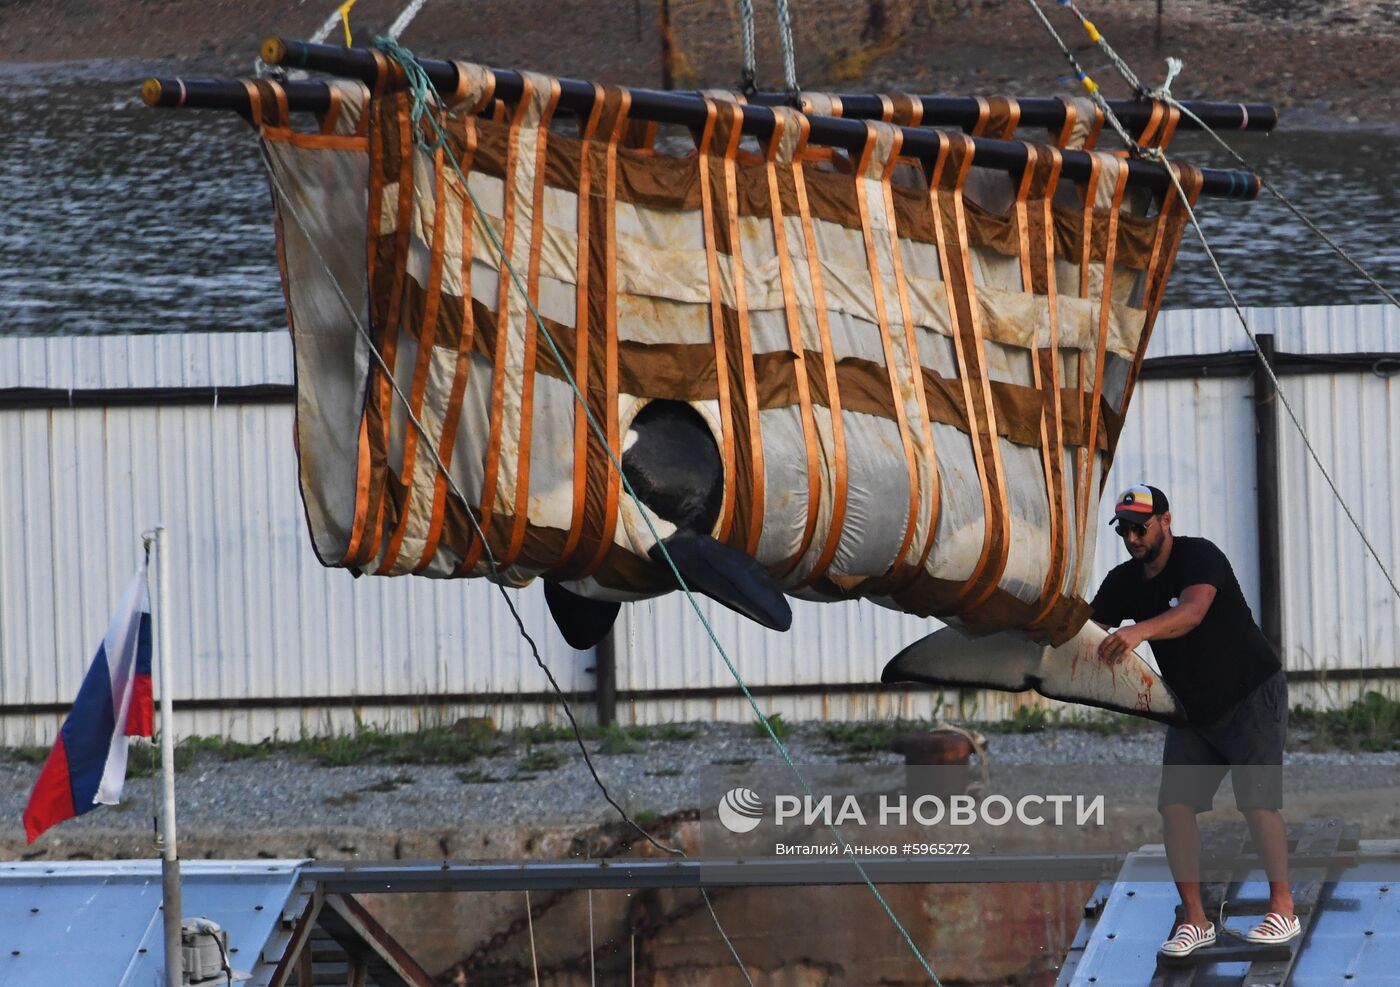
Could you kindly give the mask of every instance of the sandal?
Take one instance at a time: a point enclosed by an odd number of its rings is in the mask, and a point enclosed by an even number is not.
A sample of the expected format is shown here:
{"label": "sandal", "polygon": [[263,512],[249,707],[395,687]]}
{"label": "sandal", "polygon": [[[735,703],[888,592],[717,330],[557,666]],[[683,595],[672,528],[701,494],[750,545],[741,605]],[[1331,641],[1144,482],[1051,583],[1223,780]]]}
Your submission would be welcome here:
{"label": "sandal", "polygon": [[1204,930],[1191,923],[1183,923],[1175,932],[1159,949],[1159,955],[1167,957],[1181,957],[1189,955],[1198,949],[1215,944],[1216,938],[1216,931],[1213,923]]}
{"label": "sandal", "polygon": [[1301,934],[1301,924],[1296,916],[1285,917],[1278,913],[1272,912],[1265,916],[1264,920],[1248,932],[1244,938],[1249,942],[1259,944],[1278,944],[1288,942]]}

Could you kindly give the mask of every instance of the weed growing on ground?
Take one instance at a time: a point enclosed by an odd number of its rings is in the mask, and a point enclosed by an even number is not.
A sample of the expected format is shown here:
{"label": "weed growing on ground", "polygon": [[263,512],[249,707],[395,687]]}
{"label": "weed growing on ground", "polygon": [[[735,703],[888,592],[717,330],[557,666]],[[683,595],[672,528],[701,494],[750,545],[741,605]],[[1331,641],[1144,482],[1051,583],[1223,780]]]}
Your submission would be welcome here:
{"label": "weed growing on ground", "polygon": [[639,741],[646,737],[637,737],[630,732],[612,723],[603,732],[598,748],[602,754],[609,755],[631,754],[639,752],[641,748]]}
{"label": "weed growing on ground", "polygon": [[487,772],[481,769],[463,769],[455,772],[456,779],[465,784],[474,784],[493,783],[501,780],[491,775]]}
{"label": "weed growing on ground", "polygon": [[517,767],[517,774],[536,774],[554,770],[562,766],[565,761],[563,755],[553,750],[541,747],[533,747],[527,751],[526,755],[522,758]]}
{"label": "weed growing on ground", "polygon": [[699,729],[694,726],[683,724],[662,724],[654,729],[654,737],[659,740],[672,742],[692,739],[699,735]]}
{"label": "weed growing on ground", "polygon": [[890,751],[896,737],[906,733],[930,730],[934,724],[924,721],[890,720],[880,721],[835,723],[825,725],[822,729],[824,739],[852,755],[865,755]]}
{"label": "weed growing on ground", "polygon": [[1312,731],[1308,746],[1313,750],[1342,748],[1352,751],[1384,751],[1400,749],[1400,702],[1372,689],[1344,709],[1315,711],[1296,706],[1291,714],[1291,726]]}
{"label": "weed growing on ground", "polygon": [[[771,730],[773,736],[775,736],[780,740],[785,739],[792,733],[792,726],[784,721],[781,713],[775,713],[762,718]],[[756,735],[766,740],[769,736],[769,730],[765,729],[764,722],[755,721],[754,728]]]}

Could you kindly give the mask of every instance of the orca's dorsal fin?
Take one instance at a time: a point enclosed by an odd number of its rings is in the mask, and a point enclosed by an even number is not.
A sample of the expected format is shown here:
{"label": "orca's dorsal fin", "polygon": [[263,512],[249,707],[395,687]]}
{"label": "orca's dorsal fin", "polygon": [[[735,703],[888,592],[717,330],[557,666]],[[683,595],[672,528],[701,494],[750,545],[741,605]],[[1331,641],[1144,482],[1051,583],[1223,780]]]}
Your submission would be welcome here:
{"label": "orca's dorsal fin", "polygon": [[[785,631],[791,627],[792,613],[782,590],[760,563],[751,556],[723,544],[710,536],[682,530],[671,535],[662,542],[688,586],[732,610],[770,629]],[[649,551],[653,561],[665,566],[659,544]]]}

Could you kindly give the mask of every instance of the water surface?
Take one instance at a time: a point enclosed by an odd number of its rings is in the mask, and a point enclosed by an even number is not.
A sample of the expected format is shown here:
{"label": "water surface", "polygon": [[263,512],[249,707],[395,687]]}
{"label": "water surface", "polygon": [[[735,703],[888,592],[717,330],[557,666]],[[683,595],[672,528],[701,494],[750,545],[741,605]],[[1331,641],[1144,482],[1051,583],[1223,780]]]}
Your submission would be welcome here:
{"label": "water surface", "polygon": [[[0,333],[69,334],[261,330],[285,326],[274,251],[270,195],[252,130],[232,113],[148,110],[135,98],[141,77],[131,65],[67,69],[66,78],[8,70],[0,95],[0,121],[7,145],[0,168]],[[1239,149],[1322,226],[1345,244],[1392,290],[1400,289],[1400,194],[1393,185],[1394,160],[1400,159],[1400,136],[1348,131],[1237,136]],[[1252,203],[1201,202],[1202,223],[1240,300],[1250,305],[1337,304],[1379,300],[1350,268],[1267,194]],[[1188,232],[1167,297],[1167,307],[1215,307],[1227,302],[1194,236]],[[1229,165],[1200,135],[1185,134],[1174,145],[1175,152],[1196,164]]]}

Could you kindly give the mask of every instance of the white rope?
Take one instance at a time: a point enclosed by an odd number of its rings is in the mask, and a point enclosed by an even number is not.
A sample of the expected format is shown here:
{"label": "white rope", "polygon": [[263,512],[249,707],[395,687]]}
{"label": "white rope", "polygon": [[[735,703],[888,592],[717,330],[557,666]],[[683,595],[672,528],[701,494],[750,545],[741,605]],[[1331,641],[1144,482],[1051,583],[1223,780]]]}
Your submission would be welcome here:
{"label": "white rope", "polygon": [[525,893],[527,922],[534,987],[540,987],[539,973],[535,940],[533,928],[533,918],[529,890],[525,889]]}
{"label": "white rope", "polygon": [[1196,114],[1172,95],[1170,87],[1184,66],[1180,58],[1168,57],[1166,78],[1161,86],[1149,92],[1142,85],[1136,75],[1093,24],[1071,0],[1060,0],[1061,5],[1071,10],[1080,20],[1085,29],[1110,59],[1126,82],[1142,95],[1162,100],[1190,119],[1241,165],[1259,175],[1261,185],[1342,258],[1367,282],[1393,305],[1400,307],[1400,300],[1338,243],[1319,227],[1265,177],[1256,166],[1249,162]]}
{"label": "white rope", "polygon": [[1239,320],[1271,382],[1278,397],[1299,435],[1310,457],[1323,476],[1344,513],[1361,538],[1368,551],[1380,569],[1395,597],[1400,601],[1400,588],[1345,499],[1330,472],[1323,463],[1286,394],[1274,369],[1260,345],[1204,234],[1195,213],[1181,185],[1175,169],[1170,166],[1164,152],[1158,147],[1147,152],[1149,158],[1154,158],[1164,165],[1185,208],[1199,240]]}
{"label": "white rope", "polygon": [[387,35],[397,39],[408,27],[425,5],[426,0],[411,0],[387,30]]}
{"label": "white rope", "polygon": [[[1181,185],[1175,169],[1170,164],[1162,148],[1142,149],[1130,141],[1130,145],[1147,158],[1160,164],[1165,168],[1188,215],[1199,240],[1259,360],[1271,381],[1280,401],[1301,438],[1310,457],[1323,476],[1346,516],[1358,533],[1371,556],[1375,560],[1396,598],[1400,600],[1400,588],[1343,496],[1334,479],[1321,460],[1284,391],[1273,367],[1263,351],[1201,228],[1194,210]],[[1035,0],[1027,0],[1073,67],[1084,78],[1077,61]],[[1126,78],[1130,83],[1137,78],[1128,68]],[[1175,73],[1170,73],[1164,89],[1168,87]],[[1061,0],[1062,5],[1073,6],[1066,0]],[[1090,91],[1097,96],[1097,86]],[[1108,104],[1099,97],[1105,109]],[[1186,109],[1172,100],[1181,109]]]}
{"label": "white rope", "polygon": [[1277,199],[1339,256],[1343,259],[1367,282],[1393,305],[1400,308],[1400,299],[1386,287],[1346,250],[1307,216],[1281,191],[1191,110],[1168,94],[1165,100],[1191,119],[1233,157],[1239,163],[1259,175],[1261,185]]}
{"label": "white rope", "polygon": [[795,96],[799,91],[796,72],[794,47],[791,18],[788,0],[775,0],[782,52],[785,88],[789,95]]}
{"label": "white rope", "polygon": [[1133,153],[1140,154],[1142,150],[1120,121],[1100,91],[1098,85],[1084,70],[1073,53],[1054,27],[1036,0],[1026,0],[1073,69],[1078,80],[1122,141]]}
{"label": "white rope", "polygon": [[595,952],[594,925],[593,898],[593,889],[589,886],[587,893],[588,926],[589,938],[589,953],[590,987],[597,987],[596,975]]}
{"label": "white rope", "polygon": [[756,59],[755,20],[753,0],[738,0],[740,15],[741,41],[743,54],[742,80],[741,87],[746,94],[756,90]]}

